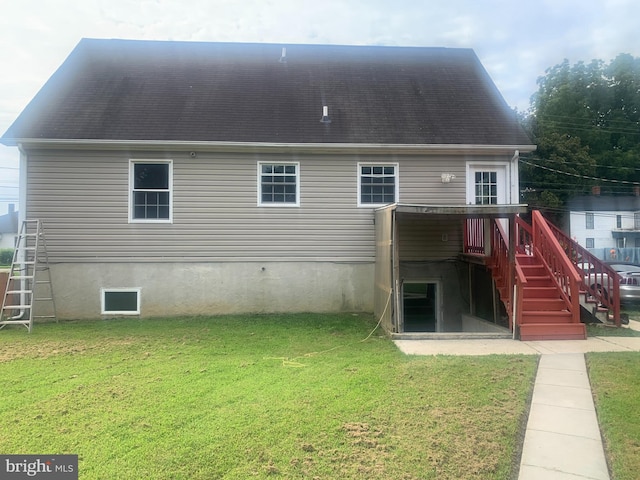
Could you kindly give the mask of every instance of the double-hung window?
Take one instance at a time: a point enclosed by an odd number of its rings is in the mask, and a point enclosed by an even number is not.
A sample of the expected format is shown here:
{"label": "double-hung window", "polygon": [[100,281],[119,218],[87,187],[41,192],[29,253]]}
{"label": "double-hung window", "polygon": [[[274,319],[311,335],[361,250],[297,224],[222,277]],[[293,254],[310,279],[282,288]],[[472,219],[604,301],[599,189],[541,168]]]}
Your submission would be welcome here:
{"label": "double-hung window", "polygon": [[590,212],[586,212],[585,217],[585,228],[588,229],[594,229],[594,213]]}
{"label": "double-hung window", "polygon": [[258,204],[261,206],[299,206],[299,163],[278,163],[258,162]]}
{"label": "double-hung window", "polygon": [[358,163],[358,206],[381,206],[398,202],[398,164],[372,164]]}
{"label": "double-hung window", "polygon": [[172,162],[168,160],[130,160],[130,194],[129,217],[131,222],[172,222]]}

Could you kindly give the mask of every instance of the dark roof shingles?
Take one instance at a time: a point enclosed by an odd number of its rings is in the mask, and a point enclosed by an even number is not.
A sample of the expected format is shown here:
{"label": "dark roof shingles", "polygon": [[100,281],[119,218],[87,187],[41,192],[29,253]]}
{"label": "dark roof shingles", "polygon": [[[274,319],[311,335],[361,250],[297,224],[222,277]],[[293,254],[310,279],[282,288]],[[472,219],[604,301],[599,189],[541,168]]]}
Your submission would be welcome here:
{"label": "dark roof shingles", "polygon": [[[434,144],[525,145],[531,143],[472,50],[438,48],[162,42],[84,39],[4,135],[3,139],[66,139],[318,143]],[[323,105],[328,106],[332,123],[325,125],[320,122]],[[279,61],[283,45],[287,48],[285,64]]]}

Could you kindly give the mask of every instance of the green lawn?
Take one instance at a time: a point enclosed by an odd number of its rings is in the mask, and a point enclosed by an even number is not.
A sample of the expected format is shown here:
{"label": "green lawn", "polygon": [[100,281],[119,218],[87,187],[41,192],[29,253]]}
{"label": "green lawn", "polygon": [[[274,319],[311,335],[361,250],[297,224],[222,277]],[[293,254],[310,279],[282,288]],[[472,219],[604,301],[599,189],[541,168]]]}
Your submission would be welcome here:
{"label": "green lawn", "polygon": [[[586,355],[588,370],[600,426],[605,442],[605,448],[612,473],[612,480],[637,480],[640,469],[640,352],[616,352],[614,353],[590,353]],[[594,329],[589,331],[589,335],[611,335],[640,336],[640,332],[629,329],[588,327]],[[632,320],[640,321],[640,303],[624,304],[621,309]]]}
{"label": "green lawn", "polygon": [[616,352],[614,353],[588,353],[586,359],[599,422],[605,442],[605,448],[612,471],[612,480],[637,480],[640,470],[640,352]]}
{"label": "green lawn", "polygon": [[389,479],[510,479],[517,473],[519,449],[537,362],[536,356],[439,357],[406,357],[388,339],[376,333],[363,342],[375,325],[369,315],[292,315],[280,316],[190,318],[139,321],[134,319],[36,325],[32,334],[18,328],[0,330],[0,376],[3,385],[0,406],[0,453],[78,453],[81,479],[244,479],[248,478]]}

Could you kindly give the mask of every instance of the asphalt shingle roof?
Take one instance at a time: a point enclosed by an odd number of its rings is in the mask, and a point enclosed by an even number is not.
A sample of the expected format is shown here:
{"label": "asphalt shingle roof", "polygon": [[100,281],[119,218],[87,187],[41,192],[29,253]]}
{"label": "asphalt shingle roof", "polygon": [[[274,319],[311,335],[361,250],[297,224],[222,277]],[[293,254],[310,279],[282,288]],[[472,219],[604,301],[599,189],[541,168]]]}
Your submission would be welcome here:
{"label": "asphalt shingle roof", "polygon": [[[11,145],[22,139],[50,139],[187,141],[305,143],[526,145],[531,143],[472,49],[403,47],[169,42],[83,39],[4,135],[1,142]],[[327,105],[331,123],[320,123],[323,107]],[[279,61],[284,46],[286,50],[286,62]]]}

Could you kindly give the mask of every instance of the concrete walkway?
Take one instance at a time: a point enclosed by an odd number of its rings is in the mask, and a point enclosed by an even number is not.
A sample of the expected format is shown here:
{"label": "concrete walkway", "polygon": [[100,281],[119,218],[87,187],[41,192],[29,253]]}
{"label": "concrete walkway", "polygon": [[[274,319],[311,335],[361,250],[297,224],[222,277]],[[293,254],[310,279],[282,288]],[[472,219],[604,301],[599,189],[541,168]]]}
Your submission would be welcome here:
{"label": "concrete walkway", "polygon": [[[584,353],[611,351],[640,351],[640,337],[594,337],[586,340],[562,341],[540,341],[524,342],[500,339],[492,340],[395,340],[396,345],[406,354],[421,355],[439,355],[537,354],[541,355],[534,387],[521,458],[519,480],[610,480],[586,367]],[[640,323],[632,320],[629,327],[640,331]]]}

